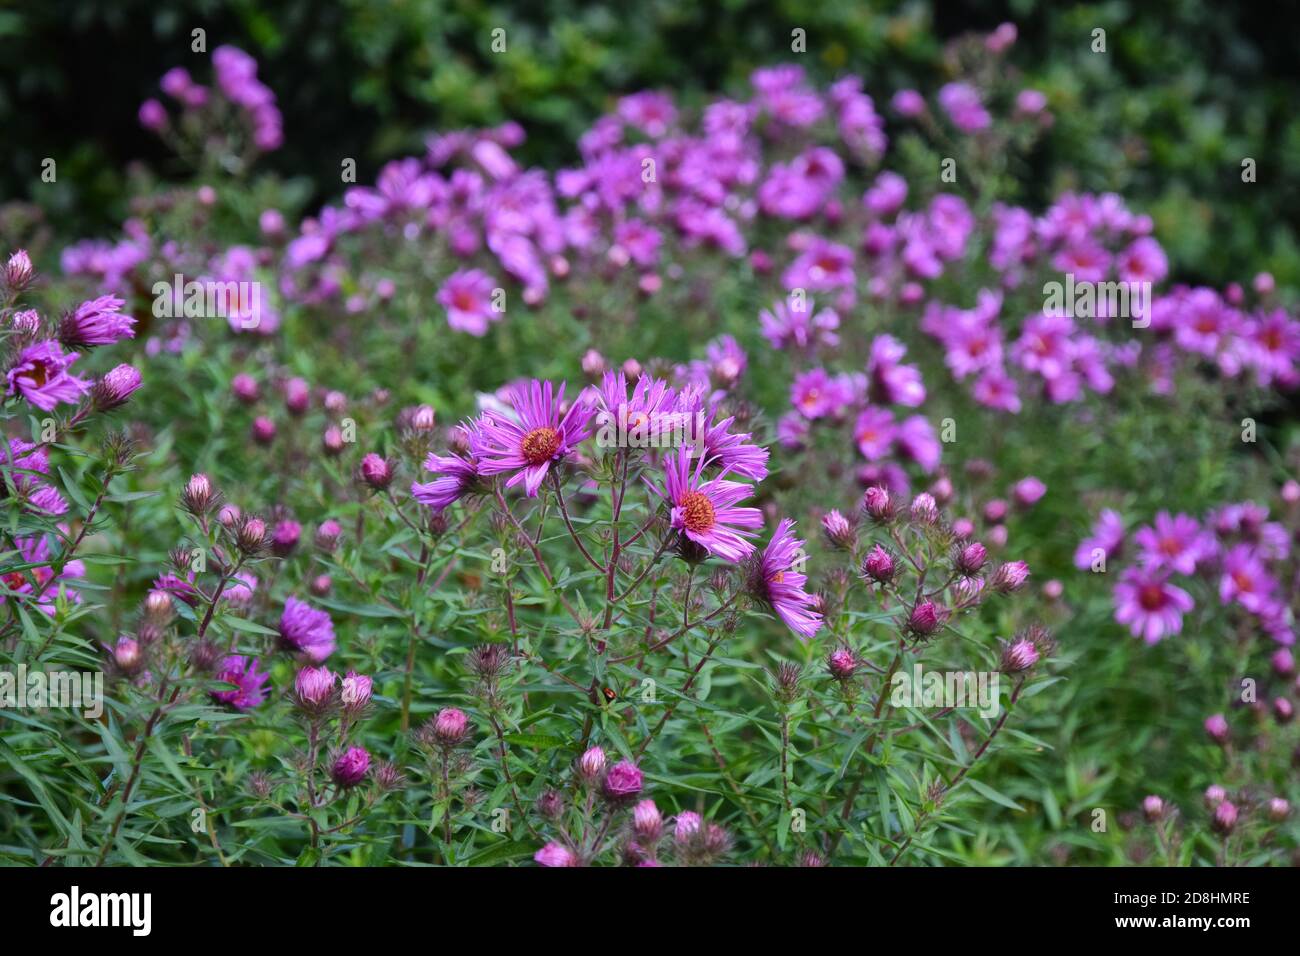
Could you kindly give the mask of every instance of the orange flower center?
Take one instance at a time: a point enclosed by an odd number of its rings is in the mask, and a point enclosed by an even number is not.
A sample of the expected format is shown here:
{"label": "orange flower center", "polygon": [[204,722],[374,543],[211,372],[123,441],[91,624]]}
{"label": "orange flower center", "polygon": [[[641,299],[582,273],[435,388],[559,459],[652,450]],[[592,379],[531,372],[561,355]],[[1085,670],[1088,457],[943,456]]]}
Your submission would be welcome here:
{"label": "orange flower center", "polygon": [[544,426],[535,429],[526,434],[522,442],[522,454],[528,465],[535,466],[549,461],[557,452],[561,443],[560,433],[554,428]]}
{"label": "orange flower center", "polygon": [[697,491],[685,493],[680,502],[684,526],[688,531],[698,534],[706,533],[714,527],[716,519],[713,504],[705,494]]}

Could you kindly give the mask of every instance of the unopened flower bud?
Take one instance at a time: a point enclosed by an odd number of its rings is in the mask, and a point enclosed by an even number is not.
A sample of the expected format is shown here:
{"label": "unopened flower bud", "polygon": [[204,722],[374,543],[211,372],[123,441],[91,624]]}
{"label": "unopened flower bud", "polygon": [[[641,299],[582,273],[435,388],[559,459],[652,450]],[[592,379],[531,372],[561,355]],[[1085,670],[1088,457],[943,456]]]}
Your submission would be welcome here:
{"label": "unopened flower bud", "polygon": [[252,404],[260,399],[260,387],[255,379],[246,373],[239,373],[231,380],[231,390],[233,395],[244,404]]}
{"label": "unopened flower bud", "polygon": [[863,510],[875,523],[885,523],[891,520],[896,512],[896,506],[887,490],[882,486],[877,485],[867,489],[863,498]]}
{"label": "unopened flower bud", "polygon": [[992,576],[989,583],[991,588],[998,593],[1011,593],[1023,587],[1030,574],[1028,566],[1024,561],[1017,560],[1000,565]]}
{"label": "unopened flower bud", "polygon": [[851,550],[856,542],[856,535],[852,525],[847,518],[837,510],[832,510],[822,518],[822,523],[824,531],[829,542],[836,547],[847,550]]}
{"label": "unopened flower bud", "polygon": [[124,635],[117,640],[113,650],[114,665],[125,674],[133,674],[142,666],[144,658],[138,641],[132,637]]}
{"label": "unopened flower bud", "polygon": [[341,682],[341,702],[344,708],[354,713],[363,710],[371,700],[373,685],[372,678],[350,670]]}
{"label": "unopened flower bud", "polygon": [[834,650],[827,657],[827,669],[831,676],[840,681],[846,681],[852,678],[858,667],[858,660],[850,649],[842,647]]}
{"label": "unopened flower bud", "polygon": [[662,835],[663,823],[662,816],[651,798],[637,802],[633,809],[633,828],[639,841],[652,847]]}
{"label": "unopened flower bud", "polygon": [[962,547],[957,551],[954,562],[958,570],[965,575],[973,575],[979,572],[984,565],[987,558],[987,550],[980,542],[972,542]]}
{"label": "unopened flower bud", "polygon": [[910,513],[912,520],[921,523],[933,523],[938,517],[938,510],[936,502],[933,496],[926,492],[922,492],[914,498],[910,507]]}
{"label": "unopened flower bud", "polygon": [[273,421],[264,416],[259,416],[253,420],[251,428],[251,436],[254,442],[263,446],[270,445],[276,437],[277,429]]}
{"label": "unopened flower bud", "polygon": [[1213,742],[1222,745],[1228,742],[1230,733],[1228,724],[1225,717],[1221,714],[1213,714],[1204,721],[1204,730]]}
{"label": "unopened flower bud", "polygon": [[300,669],[295,679],[295,691],[297,703],[305,710],[315,713],[322,711],[329,703],[337,678],[326,666],[307,666]]}
{"label": "unopened flower bud", "polygon": [[370,756],[364,748],[359,746],[352,746],[337,757],[331,771],[332,779],[341,787],[348,788],[360,784],[366,777],[370,764]]}
{"label": "unopened flower bud", "polygon": [[597,745],[588,749],[580,758],[578,764],[578,770],[581,777],[588,782],[594,782],[599,778],[604,770],[606,762],[604,750]]}
{"label": "unopened flower bud", "polygon": [[1233,831],[1238,821],[1239,811],[1235,804],[1225,799],[1214,808],[1212,818],[1212,826],[1215,831],[1222,835],[1226,836]]}
{"label": "unopened flower bud", "polygon": [[606,798],[615,801],[625,800],[635,796],[643,789],[643,775],[639,768],[630,761],[624,760],[610,768],[603,779],[603,792]]}
{"label": "unopened flower bud", "polygon": [[333,519],[327,519],[318,526],[315,537],[315,544],[318,549],[327,552],[332,552],[336,547],[342,532],[341,526]]}
{"label": "unopened flower bud", "polygon": [[1164,801],[1158,795],[1150,795],[1143,799],[1142,805],[1144,814],[1148,822],[1157,822],[1163,818],[1166,811],[1166,807]]}
{"label": "unopened flower bud", "polygon": [[303,378],[292,378],[285,383],[284,390],[284,397],[286,409],[290,415],[297,417],[305,413],[310,405],[310,386]]}
{"label": "unopened flower bud", "polygon": [[468,720],[464,712],[456,708],[445,708],[437,714],[434,723],[434,734],[437,740],[443,747],[450,748],[460,743],[465,737],[468,731]]}
{"label": "unopened flower bud", "polygon": [[332,588],[332,580],[330,576],[326,574],[322,574],[314,577],[309,584],[309,590],[315,596],[320,597],[324,597],[328,595]]}
{"label": "unopened flower bud", "polygon": [[1204,793],[1204,800],[1206,807],[1211,809],[1228,798],[1225,788],[1220,785],[1214,784],[1207,787]]}
{"label": "unopened flower bud", "polygon": [[274,529],[271,540],[271,551],[279,557],[287,557],[296,547],[301,537],[301,525],[295,521],[287,519],[277,523]]}
{"label": "unopened flower bud", "polygon": [[1039,650],[1030,639],[1021,637],[1014,640],[1005,646],[1001,657],[1000,670],[1008,674],[1024,672],[1033,667],[1039,659]]}
{"label": "unopened flower bud", "polygon": [[1286,799],[1279,797],[1274,797],[1269,800],[1267,806],[1269,819],[1274,822],[1281,822],[1287,818],[1290,812],[1290,807],[1289,803]]}
{"label": "unopened flower bud", "polygon": [[536,805],[539,814],[544,818],[550,820],[557,820],[564,813],[564,802],[562,796],[556,791],[552,789],[544,790],[537,800]]}
{"label": "unopened flower bud", "polygon": [[863,559],[861,566],[863,575],[871,581],[882,584],[888,583],[894,576],[896,568],[893,556],[878,543]]}
{"label": "unopened flower bud", "polygon": [[7,288],[14,292],[23,291],[33,280],[35,272],[31,259],[25,250],[20,249],[11,254],[6,264],[4,272],[4,281]]}
{"label": "unopened flower bud", "polygon": [[393,479],[393,470],[389,463],[382,457],[375,453],[369,453],[363,457],[360,467],[360,473],[363,480],[368,486],[377,491],[383,491],[390,485]]}
{"label": "unopened flower bud", "polygon": [[256,516],[242,516],[238,522],[236,533],[236,543],[241,552],[250,556],[258,555],[265,550],[268,534],[268,529],[265,522]]}
{"label": "unopened flower bud", "polygon": [[906,623],[906,629],[915,636],[922,637],[931,635],[937,631],[947,616],[947,611],[928,599],[924,599],[913,607]]}

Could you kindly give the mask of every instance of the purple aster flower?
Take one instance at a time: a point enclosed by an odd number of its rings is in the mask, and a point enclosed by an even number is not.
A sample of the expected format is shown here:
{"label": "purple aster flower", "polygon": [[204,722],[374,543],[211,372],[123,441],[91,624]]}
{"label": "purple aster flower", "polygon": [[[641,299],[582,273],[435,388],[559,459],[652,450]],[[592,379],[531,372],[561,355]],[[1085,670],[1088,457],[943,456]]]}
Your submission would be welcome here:
{"label": "purple aster flower", "polygon": [[82,303],[75,310],[64,317],[59,327],[59,339],[64,345],[72,348],[111,344],[125,338],[133,338],[136,321],[132,316],[121,314],[120,310],[125,301],[113,295],[106,295]]}
{"label": "purple aster flower", "polygon": [[[424,464],[425,469],[436,476],[431,482],[411,484],[411,494],[418,501],[432,509],[435,514],[439,514],[452,504],[470,494],[479,484],[479,468],[477,460],[472,454],[462,457],[453,453],[445,456],[429,453]],[[465,428],[468,433],[473,433],[474,424],[466,424]]]}
{"label": "purple aster flower", "polygon": [[488,475],[513,472],[505,487],[512,487],[523,482],[527,497],[535,497],[553,462],[560,461],[588,437],[587,427],[594,410],[584,401],[574,402],[562,418],[559,410],[563,406],[565,386],[561,384],[558,395],[553,395],[552,383],[533,380],[527,385],[514,388],[510,394],[510,402],[518,418],[517,422],[489,413],[480,418],[476,432],[471,436],[472,450],[479,460],[479,474]]}
{"label": "purple aster flower", "polygon": [[89,383],[68,373],[68,369],[79,357],[75,354],[65,354],[57,341],[49,340],[30,345],[20,351],[15,362],[7,371],[8,395],[20,395],[31,404],[44,411],[50,411],[59,403],[75,404],[91,388]]}
{"label": "purple aster flower", "polygon": [[744,539],[753,536],[751,529],[761,527],[762,513],[756,508],[734,506],[753,493],[750,485],[727,480],[721,475],[705,482],[701,476],[707,460],[701,457],[692,472],[692,448],[681,447],[675,458],[670,455],[665,462],[665,480],[662,488],[651,485],[652,489],[671,505],[671,525],[691,541],[703,548],[709,553],[732,563],[738,562],[753,551],[753,545]]}
{"label": "purple aster flower", "polygon": [[[14,542],[18,557],[17,564],[30,564],[38,566],[0,574],[0,582],[8,593],[0,590],[0,603],[4,603],[11,594],[27,595],[35,599],[40,610],[50,616],[56,611],[55,602],[60,590],[58,583],[85,577],[84,563],[78,559],[68,561],[57,576],[50,566],[53,559],[49,543],[43,535],[24,538],[16,538]],[[69,601],[80,602],[80,596],[77,591],[69,589],[65,592]]]}
{"label": "purple aster flower", "polygon": [[939,464],[942,452],[940,443],[927,419],[920,415],[914,415],[907,419],[900,425],[897,440],[898,450],[903,456],[916,462],[927,473],[935,472]]}
{"label": "purple aster flower", "polygon": [[1254,548],[1247,544],[1238,544],[1230,549],[1224,556],[1219,589],[1220,599],[1224,604],[1235,601],[1253,613],[1261,613],[1268,606],[1277,582],[1267,571],[1263,562]]}
{"label": "purple aster flower", "polygon": [[291,595],[286,601],[279,626],[281,644],[286,649],[304,654],[311,661],[318,664],[327,659],[335,648],[336,639],[331,619],[325,611],[315,609]]}
{"label": "purple aster flower", "polygon": [[1153,526],[1144,526],[1135,532],[1134,541],[1141,550],[1140,559],[1145,565],[1154,568],[1166,568],[1183,575],[1193,574],[1199,561],[1213,555],[1214,545],[1212,539],[1202,531],[1197,521],[1189,516],[1181,513],[1173,516],[1162,510],[1157,514]]}
{"label": "purple aster flower", "polygon": [[489,324],[499,320],[503,313],[494,308],[492,298],[498,285],[492,278],[480,270],[458,270],[447,279],[437,294],[437,301],[447,310],[447,320],[451,328],[477,336],[486,334]]}
{"label": "purple aster flower", "polygon": [[806,419],[813,420],[829,415],[836,407],[840,394],[826,370],[822,368],[814,368],[797,376],[792,384],[790,396],[791,403]]}
{"label": "purple aster flower", "polygon": [[230,706],[237,710],[247,711],[262,704],[266,696],[264,685],[270,677],[268,672],[258,670],[260,660],[256,658],[251,659],[240,655],[230,655],[223,659],[218,666],[216,681],[234,685],[233,689],[211,691],[210,696],[216,701]]}
{"label": "purple aster flower", "polygon": [[887,457],[898,433],[893,413],[888,409],[875,406],[868,406],[860,414],[854,427],[854,439],[862,455],[867,459],[872,461]]}
{"label": "purple aster flower", "polygon": [[0,439],[0,499],[8,494],[8,486],[4,480],[5,476],[12,483],[19,499],[32,509],[56,516],[66,513],[68,506],[62,494],[48,482],[48,455],[45,449],[17,438],[8,439],[7,445]]}
{"label": "purple aster flower", "polygon": [[924,401],[926,394],[919,370],[914,366],[900,364],[907,350],[901,342],[889,335],[878,335],[872,342],[867,368],[870,385],[869,397],[880,404],[897,404],[912,407],[920,406]]}
{"label": "purple aster flower", "polygon": [[786,301],[775,303],[770,310],[762,310],[759,317],[762,333],[774,348],[805,351],[819,345],[833,347],[839,344],[838,328],[840,323],[838,314],[829,308],[817,312],[811,298],[791,295]]}
{"label": "purple aster flower", "polygon": [[1102,559],[1109,562],[1120,555],[1125,538],[1124,522],[1120,514],[1114,510],[1106,509],[1101,512],[1096,523],[1093,527],[1091,537],[1085,539],[1079,544],[1074,557],[1075,566],[1082,570],[1089,570],[1093,566],[1096,552],[1100,550]]}
{"label": "purple aster flower", "polygon": [[1141,637],[1149,644],[1156,644],[1165,637],[1175,635],[1181,631],[1183,614],[1193,608],[1193,600],[1187,592],[1167,582],[1168,573],[1148,568],[1129,567],[1122,575],[1114,590],[1116,609],[1115,617],[1119,623],[1128,625],[1134,636]]}
{"label": "purple aster flower", "polygon": [[603,374],[601,385],[588,390],[584,395],[599,405],[600,411],[594,412],[597,429],[597,444],[605,448],[620,445],[622,439],[635,447],[660,447],[674,430],[690,430],[689,409],[679,409],[677,395],[667,382],[644,374],[640,375],[630,397],[627,388],[627,375],[623,372],[608,371]]}
{"label": "purple aster flower", "polygon": [[804,554],[804,542],[793,535],[795,521],[787,518],[780,522],[769,544],[757,560],[751,572],[750,583],[752,593],[767,604],[796,635],[804,639],[812,638],[823,624],[821,614],[814,609],[817,599],[804,590],[807,579],[799,568]]}

